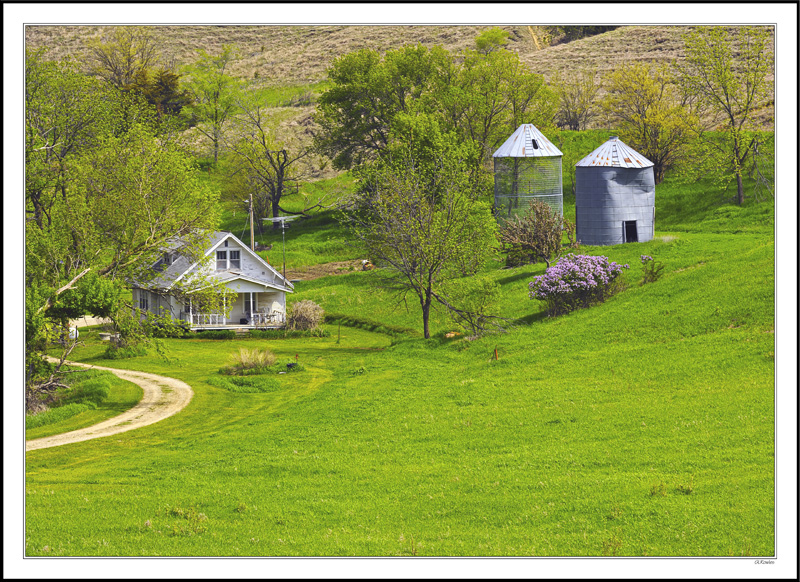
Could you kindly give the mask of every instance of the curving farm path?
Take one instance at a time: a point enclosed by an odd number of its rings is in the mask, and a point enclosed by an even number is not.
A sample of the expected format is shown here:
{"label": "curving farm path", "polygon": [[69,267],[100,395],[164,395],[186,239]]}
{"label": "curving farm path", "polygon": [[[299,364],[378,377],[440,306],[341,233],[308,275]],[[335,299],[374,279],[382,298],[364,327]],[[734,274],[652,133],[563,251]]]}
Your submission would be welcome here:
{"label": "curving farm path", "polygon": [[191,387],[183,381],[150,373],[117,369],[91,365],[67,361],[71,365],[109,371],[121,378],[138,384],[143,389],[143,396],[139,403],[124,413],[102,422],[85,428],[47,437],[26,441],[26,451],[63,445],[112,435],[136,429],[158,422],[175,414],[187,406],[193,395]]}

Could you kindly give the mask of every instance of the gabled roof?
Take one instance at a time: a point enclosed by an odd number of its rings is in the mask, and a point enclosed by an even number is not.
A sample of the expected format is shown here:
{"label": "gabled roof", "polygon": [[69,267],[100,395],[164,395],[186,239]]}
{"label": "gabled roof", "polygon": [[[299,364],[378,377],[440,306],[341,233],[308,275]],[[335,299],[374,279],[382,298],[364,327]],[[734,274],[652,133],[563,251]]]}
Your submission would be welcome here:
{"label": "gabled roof", "polygon": [[[289,291],[293,290],[293,285],[268,263],[230,232],[216,231],[212,233],[204,257],[213,256],[218,247],[226,240],[234,240],[241,248],[242,252],[248,255],[262,266],[270,278],[258,279],[233,271],[226,271],[212,272],[210,276],[222,281],[242,279],[271,286],[277,289]],[[153,280],[146,286],[153,288],[169,289],[191,272],[199,265],[199,261],[191,263],[187,257],[178,254],[173,263],[167,267]],[[179,251],[180,245],[170,244],[167,252]]]}
{"label": "gabled roof", "polygon": [[628,146],[617,137],[613,135],[603,144],[577,163],[575,167],[603,166],[627,168],[644,168],[653,166],[655,164]]}
{"label": "gabled roof", "polygon": [[522,124],[492,156],[497,158],[544,157],[550,157],[563,156],[563,153],[551,142],[532,124]]}

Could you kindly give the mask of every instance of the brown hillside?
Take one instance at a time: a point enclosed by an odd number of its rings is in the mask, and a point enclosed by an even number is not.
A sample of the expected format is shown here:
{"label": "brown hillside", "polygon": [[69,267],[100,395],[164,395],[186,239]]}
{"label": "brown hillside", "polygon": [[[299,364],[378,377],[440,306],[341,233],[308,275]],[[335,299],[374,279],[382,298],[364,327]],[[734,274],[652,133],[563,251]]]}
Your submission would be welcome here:
{"label": "brown hillside", "polygon": [[[163,54],[166,60],[181,65],[193,62],[199,49],[214,53],[220,50],[223,44],[234,44],[240,48],[242,57],[232,70],[233,74],[250,79],[259,77],[259,84],[304,85],[325,80],[326,69],[335,57],[363,48],[371,48],[384,51],[410,44],[440,45],[452,52],[458,52],[473,45],[474,38],[489,26],[243,26],[157,26],[163,37]],[[627,61],[666,63],[684,58],[681,35],[693,28],[682,26],[624,26],[612,31],[563,44],[544,46],[548,41],[540,26],[519,25],[502,27],[510,33],[509,47],[533,70],[548,77],[555,71],[568,74],[570,70],[589,69],[601,75]],[[26,28],[26,41],[29,48],[47,47],[49,56],[55,59],[72,56],[81,60],[87,56],[86,39],[104,34],[109,27],[85,26],[31,26]],[[774,106],[770,103],[761,112],[760,120],[765,128],[773,129]]]}

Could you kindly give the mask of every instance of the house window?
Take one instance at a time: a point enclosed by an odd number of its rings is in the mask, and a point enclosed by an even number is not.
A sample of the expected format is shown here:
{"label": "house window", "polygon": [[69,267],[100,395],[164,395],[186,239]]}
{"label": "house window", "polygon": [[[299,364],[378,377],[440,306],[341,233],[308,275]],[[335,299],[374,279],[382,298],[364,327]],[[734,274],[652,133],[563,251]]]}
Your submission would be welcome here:
{"label": "house window", "polygon": [[223,270],[227,269],[227,251],[216,251],[216,270]]}
{"label": "house window", "polygon": [[240,269],[241,267],[240,251],[236,250],[230,250],[230,268]]}
{"label": "house window", "polygon": [[171,254],[169,253],[164,253],[163,260],[164,264],[168,266],[172,264],[173,262],[173,258]]}
{"label": "house window", "polygon": [[148,292],[143,290],[139,290],[139,306],[140,310],[145,311],[149,310]]}

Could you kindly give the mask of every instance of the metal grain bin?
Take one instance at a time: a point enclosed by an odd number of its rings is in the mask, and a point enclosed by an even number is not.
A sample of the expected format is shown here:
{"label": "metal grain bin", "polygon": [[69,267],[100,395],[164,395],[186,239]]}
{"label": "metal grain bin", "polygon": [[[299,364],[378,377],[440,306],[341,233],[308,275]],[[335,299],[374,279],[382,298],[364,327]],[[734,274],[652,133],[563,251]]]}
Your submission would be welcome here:
{"label": "metal grain bin", "polygon": [[494,161],[495,189],[495,213],[499,221],[525,212],[532,201],[537,200],[547,203],[559,216],[563,216],[562,175],[562,152],[553,144],[532,124],[522,124],[493,155]]}
{"label": "metal grain bin", "polygon": [[645,242],[653,239],[654,233],[655,205],[655,187],[653,163],[614,136],[576,164],[576,236],[581,243],[591,245],[611,245],[629,242]]}

